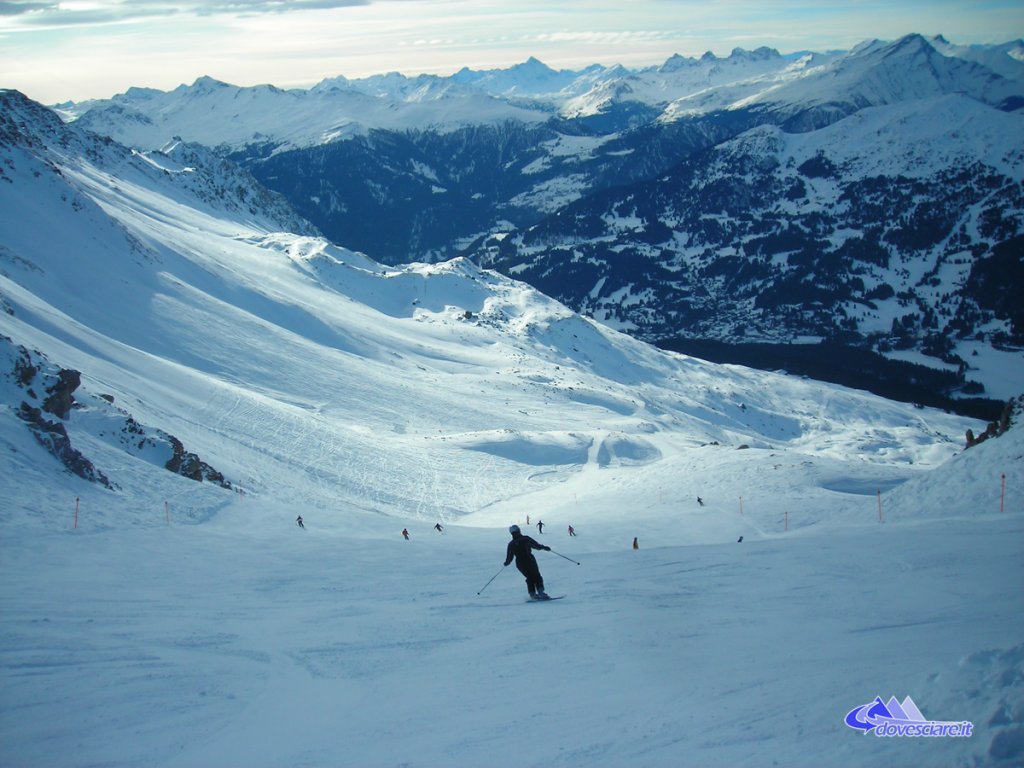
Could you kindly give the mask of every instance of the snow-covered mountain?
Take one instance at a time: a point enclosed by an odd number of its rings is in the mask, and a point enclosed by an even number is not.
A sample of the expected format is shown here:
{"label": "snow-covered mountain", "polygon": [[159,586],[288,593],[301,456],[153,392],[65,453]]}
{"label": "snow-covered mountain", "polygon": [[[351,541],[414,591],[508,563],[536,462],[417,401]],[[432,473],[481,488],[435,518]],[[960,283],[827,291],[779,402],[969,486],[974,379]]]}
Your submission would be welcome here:
{"label": "snow-covered mountain", "polygon": [[850,51],[781,55],[772,49],[736,50],[728,57],[671,58],[656,68],[600,67],[555,71],[534,58],[511,69],[409,78],[395,73],[360,80],[330,79],[307,91],[232,87],[206,78],[168,93],[133,90],[105,102],[63,106],[79,125],[141,149],[162,147],[173,135],[207,144],[242,164],[330,238],[387,263],[443,260],[459,254],[535,285],[576,310],[651,341],[691,344],[695,338],[725,345],[823,340],[928,365],[926,392],[914,392],[907,376],[900,396],[961,407],[992,418],[1001,401],[1024,388],[1024,375],[1002,376],[1009,367],[1023,370],[1024,325],[1013,290],[1022,278],[1020,238],[1024,236],[1024,169],[1018,136],[1024,135],[1024,45],[956,46],[942,38],[911,35],[893,42],[868,41]]}
{"label": "snow-covered mountain", "polygon": [[738,49],[723,60],[709,53],[696,61],[675,56],[661,66],[639,70],[595,65],[581,71],[553,70],[534,58],[508,69],[483,71],[462,70],[449,77],[426,75],[411,77],[393,73],[352,80],[342,76],[327,79],[308,89],[282,90],[270,85],[240,88],[205,76],[168,92],[136,87],[109,99],[57,105],[66,120],[80,120],[82,126],[135,148],[155,150],[175,135],[210,146],[239,150],[258,145],[267,153],[328,144],[377,130],[392,132],[423,131],[447,132],[464,127],[510,122],[531,124],[559,116],[568,119],[603,116],[611,123],[623,120],[613,115],[620,110],[641,110],[652,119],[677,100],[723,86],[749,82],[753,93],[792,77],[792,72],[831,57],[802,57],[795,61],[766,48],[751,53]]}
{"label": "snow-covered mountain", "polygon": [[1021,78],[1024,67],[1024,41],[1016,40],[1000,45],[976,45],[962,46],[954,45],[941,36],[936,36],[930,39],[933,45],[945,55],[980,64],[990,70],[1008,79],[1017,80]]}
{"label": "snow-covered mountain", "polygon": [[[113,420],[118,406],[135,422],[174,436],[236,486],[264,494],[292,486],[292,474],[310,479],[303,503],[365,507],[368,497],[393,514],[457,517],[511,495],[476,479],[486,467],[507,466],[522,493],[557,480],[578,466],[647,465],[676,450],[660,443],[663,433],[680,446],[708,444],[765,448],[786,442],[815,444],[828,417],[821,413],[822,389],[803,380],[723,368],[664,353],[580,316],[529,287],[461,260],[390,268],[319,238],[288,231],[300,221],[279,207],[255,215],[245,204],[261,193],[194,153],[187,168],[160,154],[142,155],[62,123],[15,92],[4,92],[3,325],[11,360],[28,355],[29,367],[80,371],[82,402],[105,414],[96,423]],[[898,453],[915,466],[935,463],[956,450],[966,424],[953,416],[906,417],[904,408],[857,393],[828,390],[827,398],[862,427],[849,428],[850,451],[875,440],[873,423],[888,423],[896,432],[878,457],[886,465]],[[135,484],[102,459],[111,449],[97,445],[93,463],[120,488]],[[440,466],[453,485],[434,495]],[[11,401],[8,417],[13,425],[19,402]],[[777,385],[786,391],[785,399],[769,392]],[[80,441],[103,441],[87,432]]]}
{"label": "snow-covered mountain", "polygon": [[[714,340],[722,344],[827,340],[930,366],[924,393],[905,386],[899,396],[949,405],[949,397],[983,399],[957,405],[990,416],[1024,385],[1022,377],[999,374],[1020,361],[1021,327],[1012,288],[1020,279],[1021,189],[1020,136],[1024,81],[1020,41],[1000,46],[954,46],[942,38],[911,35],[894,42],[869,41],[848,52],[779,55],[774,49],[736,50],[728,57],[674,58],[644,70],[594,66],[579,72],[553,70],[534,58],[512,69],[409,78],[396,73],[358,80],[333,78],[307,91],[232,87],[206,78],[168,93],[134,89],[107,102],[63,106],[78,124],[138,147],[161,146],[174,134],[217,146],[282,195],[330,238],[388,263],[443,259],[459,253],[537,286],[575,309],[645,339],[668,343]],[[778,150],[779,141],[802,145],[798,151]]]}
{"label": "snow-covered mountain", "polygon": [[1009,48],[1003,46],[1001,55],[993,55],[990,61],[1008,61],[1000,69],[1005,75],[976,60],[967,59],[943,41],[910,34],[894,42],[872,41],[862,44],[846,54],[828,60],[807,56],[775,77],[739,78],[718,88],[680,98],[667,108],[662,120],[678,119],[721,109],[737,112],[767,113],[771,122],[791,131],[806,131],[826,126],[867,107],[913,102],[951,93],[961,94],[998,109],[1012,110],[1021,107],[1024,72]]}
{"label": "snow-covered mountain", "polygon": [[[2,90],[0,96],[0,140],[7,156],[5,166],[0,167],[0,178],[11,184],[18,172],[25,173],[28,165],[36,177],[47,179],[64,202],[91,222],[95,216],[103,214],[94,210],[95,202],[83,197],[71,183],[71,175],[78,173],[89,175],[88,182],[99,188],[123,184],[141,188],[140,195],[145,195],[144,187],[155,182],[173,182],[176,195],[196,198],[214,210],[239,216],[260,226],[279,228],[306,234],[316,234],[316,228],[296,215],[290,204],[258,183],[236,164],[225,161],[202,145],[186,143],[177,138],[170,140],[159,151],[137,152],[79,130],[68,130],[56,114],[15,91]],[[31,223],[39,224],[38,230],[26,221],[24,226],[6,230],[5,236],[11,239],[21,236],[35,237],[39,231],[46,231],[46,214],[41,210],[32,214]],[[56,238],[69,234],[65,226],[51,232]]]}
{"label": "snow-covered mountain", "polygon": [[525,123],[547,119],[545,114],[502,102],[483,93],[427,77],[411,82],[402,77],[398,88],[378,90],[372,80],[359,89],[343,78],[328,80],[309,90],[283,90],[272,86],[238,87],[204,76],[171,92],[134,88],[109,100],[61,105],[61,114],[77,119],[83,127],[130,146],[146,150],[157,149],[176,136],[207,146],[234,149],[257,147],[268,153],[287,148],[317,146],[363,134],[375,129],[397,131],[429,128],[447,130],[460,125],[514,120]]}
{"label": "snow-covered mountain", "polygon": [[[486,232],[529,225],[575,201],[606,188],[650,179],[696,152],[736,134],[735,121],[707,117],[725,109],[729,101],[709,103],[700,121],[680,121],[674,111],[681,99],[730,91],[730,100],[764,91],[833,56],[784,57],[766,48],[751,53],[737,49],[725,60],[708,53],[696,61],[674,57],[661,66],[642,70],[594,66],[577,73],[552,70],[535,59],[508,70],[458,73],[451,78],[386,76],[344,82],[345,87],[387,102],[423,104],[417,95],[429,85],[432,93],[444,92],[441,82],[458,92],[471,91],[530,113],[528,120],[511,113],[468,120],[442,97],[430,102],[438,114],[414,130],[380,124],[364,134],[299,149],[275,139],[234,148],[230,156],[249,167],[262,182],[288,196],[299,210],[333,239],[365,251],[388,263],[449,258]],[[108,135],[125,136],[124,121],[97,105],[84,114],[92,127]],[[169,128],[138,139],[157,144]],[[173,126],[188,136],[187,124]]]}
{"label": "snow-covered mountain", "polygon": [[[136,87],[109,99],[58,105],[66,119],[81,119],[85,127],[139,149],[157,149],[175,135],[210,146],[239,150],[257,145],[267,152],[326,144],[375,131],[450,131],[463,127],[509,122],[535,123],[557,116],[572,123],[571,133],[609,133],[609,126],[634,127],[653,119],[660,123],[723,111],[744,111],[756,107],[773,113],[772,122],[798,119],[826,124],[866,106],[916,100],[950,92],[962,93],[1006,110],[1020,105],[1024,75],[1024,43],[1017,41],[999,46],[953,46],[941,37],[911,35],[894,42],[869,41],[848,52],[801,53],[783,56],[773,49],[736,50],[723,59],[709,52],[696,59],[675,55],[659,66],[640,69],[594,65],[580,71],[554,70],[534,58],[505,70],[474,71],[466,68],[449,77],[426,75],[410,77],[395,73],[351,80],[342,76],[327,79],[309,89],[282,90],[272,86],[236,87],[206,76],[168,92]],[[823,112],[811,121],[806,112]]]}
{"label": "snow-covered mountain", "polygon": [[487,240],[476,251],[477,260],[522,278],[584,313],[654,341],[674,335],[730,341],[787,342],[796,339],[853,339],[884,352],[921,350],[962,374],[960,381],[987,382],[996,397],[1008,397],[1021,388],[1024,380],[1000,381],[999,371],[1023,366],[1024,322],[1016,295],[1023,278],[1021,245],[1024,234],[1024,154],[1018,137],[1024,134],[1024,113],[994,110],[969,97],[958,94],[863,110],[816,132],[790,133],[771,125],[754,128],[682,163],[657,179],[610,190],[570,204],[536,225]]}
{"label": "snow-covered mountain", "polygon": [[[984,433],[983,423],[781,373],[765,373],[665,352],[588,319],[527,285],[464,260],[388,267],[316,235],[286,204],[210,153],[181,144],[144,154],[66,124],[15,92],[1,92],[0,113],[0,602],[5,620],[0,652],[0,754],[15,764],[63,766],[522,765],[797,765],[808,759],[854,766],[905,763],[1012,764],[1020,759],[1020,541],[1024,464],[1019,411],[966,451],[965,432]],[[847,714],[877,696],[911,697],[929,718],[972,722],[970,739],[876,739],[843,725]],[[502,566],[509,522],[518,522],[554,551],[538,552],[549,590],[567,599],[526,608],[522,581]]]}

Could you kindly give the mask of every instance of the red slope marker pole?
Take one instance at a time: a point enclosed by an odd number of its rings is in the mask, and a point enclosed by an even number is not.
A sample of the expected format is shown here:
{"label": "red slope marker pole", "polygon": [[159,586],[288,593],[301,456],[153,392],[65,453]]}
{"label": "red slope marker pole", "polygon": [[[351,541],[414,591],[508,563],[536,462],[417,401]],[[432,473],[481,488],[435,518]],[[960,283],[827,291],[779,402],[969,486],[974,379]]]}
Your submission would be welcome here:
{"label": "red slope marker pole", "polygon": [[80,497],[76,497],[76,503],[74,517],[74,529],[77,529],[78,519],[79,513]]}
{"label": "red slope marker pole", "polygon": [[1003,513],[1005,508],[1005,473],[1001,473],[1001,490],[1000,509],[1000,513]]}

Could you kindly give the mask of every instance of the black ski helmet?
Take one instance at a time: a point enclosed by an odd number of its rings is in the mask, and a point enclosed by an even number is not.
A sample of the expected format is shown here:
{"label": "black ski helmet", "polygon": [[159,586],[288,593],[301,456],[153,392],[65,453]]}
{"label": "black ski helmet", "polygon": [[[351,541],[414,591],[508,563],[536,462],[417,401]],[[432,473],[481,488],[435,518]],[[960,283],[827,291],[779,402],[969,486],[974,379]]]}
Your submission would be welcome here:
{"label": "black ski helmet", "polygon": [[515,534],[520,533],[520,529],[518,525],[513,524],[509,527],[509,531],[511,534]]}

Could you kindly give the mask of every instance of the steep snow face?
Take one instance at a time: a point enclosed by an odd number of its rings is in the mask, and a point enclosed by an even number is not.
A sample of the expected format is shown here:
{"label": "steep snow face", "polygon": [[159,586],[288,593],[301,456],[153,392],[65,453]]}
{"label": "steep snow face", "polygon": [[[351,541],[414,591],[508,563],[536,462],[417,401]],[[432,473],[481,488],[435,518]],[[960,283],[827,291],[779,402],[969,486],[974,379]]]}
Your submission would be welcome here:
{"label": "steep snow face", "polygon": [[850,111],[865,106],[874,106],[930,97],[956,90],[989,105],[1000,106],[1009,99],[1021,97],[1021,80],[1008,80],[987,67],[958,57],[945,55],[927,40],[919,35],[911,35],[889,44],[862,47],[827,65],[814,78],[802,78],[778,89],[736,106],[746,106],[758,102],[778,105],[772,108],[791,108],[795,105],[804,110],[809,105],[834,105]]}
{"label": "steep snow face", "polygon": [[977,63],[1010,80],[1020,81],[1024,80],[1024,41],[1018,39],[1001,45],[953,45],[940,35],[930,39],[931,44],[944,55],[958,58]]}
{"label": "steep snow face", "polygon": [[[12,157],[23,155],[26,163],[45,167],[45,177],[58,186],[68,183],[65,173],[77,176],[80,182],[96,190],[96,203],[108,192],[121,193],[120,183],[140,188],[155,184],[169,188],[168,194],[223,213],[240,216],[258,226],[285,229],[304,234],[316,234],[316,228],[296,214],[288,203],[256,182],[251,175],[232,163],[221,160],[206,147],[187,144],[179,139],[164,143],[159,150],[142,153],[106,140],[99,140],[78,126],[62,126],[54,113],[29,100],[16,91],[0,91],[0,143],[12,158],[7,168],[0,168],[0,173],[11,179],[27,170],[18,168]],[[23,226],[11,231],[11,237],[36,235],[31,226]],[[78,200],[72,206],[89,205],[88,201]],[[42,167],[33,172],[44,174]],[[60,230],[52,233],[60,238]]]}

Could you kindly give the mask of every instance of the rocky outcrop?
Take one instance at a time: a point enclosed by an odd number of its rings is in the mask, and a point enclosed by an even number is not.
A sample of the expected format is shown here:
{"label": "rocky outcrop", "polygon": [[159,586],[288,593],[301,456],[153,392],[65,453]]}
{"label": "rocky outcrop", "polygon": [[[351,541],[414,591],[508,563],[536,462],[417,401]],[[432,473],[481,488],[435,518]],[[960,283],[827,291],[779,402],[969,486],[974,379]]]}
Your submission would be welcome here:
{"label": "rocky outcrop", "polygon": [[181,441],[174,436],[168,435],[168,439],[173,449],[173,456],[165,465],[166,469],[199,482],[208,481],[229,489],[233,486],[225,479],[223,474],[202,460],[194,453],[187,451]]}
{"label": "rocky outcrop", "polygon": [[41,409],[34,407],[23,401],[18,410],[18,416],[26,423],[38,442],[50,453],[54,456],[72,473],[90,482],[98,483],[112,490],[116,487],[110,481],[103,472],[99,470],[79,451],[73,447],[64,424],[58,421],[49,421],[43,415]]}
{"label": "rocky outcrop", "polygon": [[71,409],[75,403],[73,393],[81,385],[81,375],[79,371],[68,369],[60,369],[57,374],[57,380],[46,391],[48,396],[43,403],[43,410],[65,421],[69,417]]}
{"label": "rocky outcrop", "polygon": [[966,432],[965,449],[970,448],[988,439],[1001,436],[1008,431],[1024,412],[1024,395],[1008,400],[998,420],[990,422],[983,433],[976,436],[969,428]]}
{"label": "rocky outcrop", "polygon": [[182,441],[162,430],[141,424],[127,411],[114,405],[114,397],[108,394],[92,395],[86,392],[81,403],[74,398],[82,383],[81,371],[56,367],[42,353],[14,344],[10,338],[0,335],[0,377],[7,379],[16,386],[6,390],[9,401],[0,405],[10,407],[25,424],[37,441],[69,471],[79,477],[113,490],[119,488],[93,462],[73,445],[67,426],[74,410],[81,409],[91,413],[92,435],[141,460],[153,463],[175,473],[199,482],[211,482],[229,490],[232,486],[223,474],[185,447]]}

